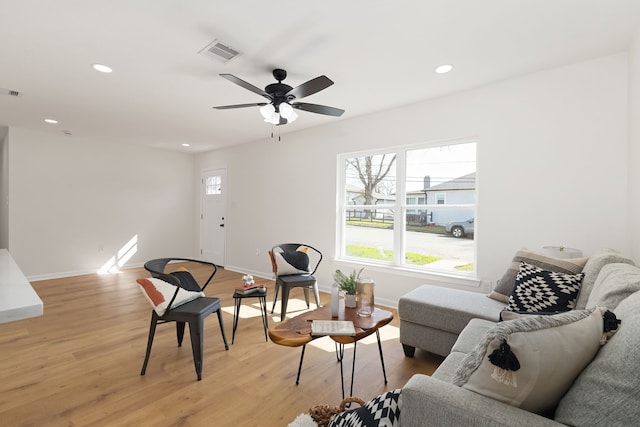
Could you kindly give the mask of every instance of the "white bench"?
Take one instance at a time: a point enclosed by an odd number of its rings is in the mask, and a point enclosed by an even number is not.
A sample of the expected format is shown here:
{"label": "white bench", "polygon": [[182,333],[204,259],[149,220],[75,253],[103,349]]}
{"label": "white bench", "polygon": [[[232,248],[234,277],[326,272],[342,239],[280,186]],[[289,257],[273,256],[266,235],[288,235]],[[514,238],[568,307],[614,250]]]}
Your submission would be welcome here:
{"label": "white bench", "polygon": [[0,323],[4,323],[43,315],[43,303],[10,254],[6,249],[0,249]]}

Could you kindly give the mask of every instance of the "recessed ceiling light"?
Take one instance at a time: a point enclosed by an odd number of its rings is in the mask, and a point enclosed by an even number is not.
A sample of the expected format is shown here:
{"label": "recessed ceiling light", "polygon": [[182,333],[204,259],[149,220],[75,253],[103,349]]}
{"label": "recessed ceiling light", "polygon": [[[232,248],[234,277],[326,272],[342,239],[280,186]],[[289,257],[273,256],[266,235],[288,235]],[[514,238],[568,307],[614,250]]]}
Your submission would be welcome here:
{"label": "recessed ceiling light", "polygon": [[107,73],[111,73],[113,70],[109,67],[105,65],[99,64],[92,64],[92,67],[96,70],[100,72]]}
{"label": "recessed ceiling light", "polygon": [[186,143],[182,143],[181,146],[186,147],[190,147],[190,144]]}
{"label": "recessed ceiling light", "polygon": [[435,72],[439,74],[444,74],[449,72],[452,71],[453,67],[453,65],[449,64],[442,64],[435,68]]}
{"label": "recessed ceiling light", "polygon": [[46,123],[53,124],[57,124],[58,122],[58,121],[54,119],[50,119],[48,118],[44,120]]}

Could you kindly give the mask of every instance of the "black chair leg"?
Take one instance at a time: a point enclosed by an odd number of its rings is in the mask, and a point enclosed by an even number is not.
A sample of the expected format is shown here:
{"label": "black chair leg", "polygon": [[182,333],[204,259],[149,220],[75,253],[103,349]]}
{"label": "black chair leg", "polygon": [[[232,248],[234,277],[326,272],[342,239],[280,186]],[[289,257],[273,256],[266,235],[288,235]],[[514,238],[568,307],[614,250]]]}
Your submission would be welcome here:
{"label": "black chair leg", "polygon": [[273,314],[277,300],[279,290],[280,286],[278,281],[276,279],[275,285],[274,296],[273,305],[272,307],[271,314]]}
{"label": "black chair leg", "polygon": [[303,288],[305,300],[308,310],[310,308],[309,293],[309,289],[308,287],[305,287]]}
{"label": "black chair leg", "polygon": [[141,375],[145,375],[147,366],[149,359],[152,346],[156,327],[157,323],[157,318],[155,312],[153,312],[151,320],[148,341],[145,357],[141,371]]}
{"label": "black chair leg", "polygon": [[204,319],[200,318],[189,322],[189,328],[192,347],[193,358],[198,381],[202,379],[203,351],[203,320]]}
{"label": "black chair leg", "polygon": [[236,330],[237,328],[241,303],[241,299],[239,298],[234,298],[234,314],[232,332],[232,344],[234,344]]}
{"label": "black chair leg", "polygon": [[318,309],[320,306],[320,301],[319,290],[317,284],[318,283],[314,284],[313,289],[315,299],[317,307]]}
{"label": "black chair leg", "polygon": [[268,331],[268,321],[267,312],[266,301],[266,297],[260,297],[259,300],[264,329],[265,341],[268,341],[267,333]]}
{"label": "black chair leg", "polygon": [[178,346],[181,347],[184,335],[185,327],[186,323],[184,322],[176,321],[176,330]]}
{"label": "black chair leg", "polygon": [[287,307],[288,303],[290,288],[285,285],[282,287],[281,304],[281,321],[284,321],[286,314]]}
{"label": "black chair leg", "polygon": [[224,325],[221,308],[217,310],[217,314],[221,331],[222,336],[225,348],[225,351],[229,349],[224,328]]}

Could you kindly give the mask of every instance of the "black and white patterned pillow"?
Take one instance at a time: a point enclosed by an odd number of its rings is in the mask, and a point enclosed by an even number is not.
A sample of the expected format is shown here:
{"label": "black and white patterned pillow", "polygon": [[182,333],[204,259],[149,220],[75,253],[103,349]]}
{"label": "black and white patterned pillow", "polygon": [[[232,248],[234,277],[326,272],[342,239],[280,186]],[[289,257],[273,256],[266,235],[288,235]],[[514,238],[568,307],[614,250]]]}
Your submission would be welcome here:
{"label": "black and white patterned pillow", "polygon": [[400,410],[398,406],[398,400],[402,389],[395,389],[382,394],[372,399],[359,408],[343,412],[332,417],[327,427],[395,427],[400,425],[399,418],[400,414]]}
{"label": "black and white patterned pillow", "polygon": [[527,263],[521,262],[514,287],[505,310],[524,313],[548,312],[562,312],[574,309],[584,276],[584,273],[574,274],[568,274],[546,270]]}
{"label": "black and white patterned pillow", "polygon": [[274,272],[279,276],[301,274],[309,274],[310,272],[309,257],[307,253],[309,249],[304,246],[300,246],[294,251],[285,251],[278,247],[273,250],[272,255],[275,266]]}

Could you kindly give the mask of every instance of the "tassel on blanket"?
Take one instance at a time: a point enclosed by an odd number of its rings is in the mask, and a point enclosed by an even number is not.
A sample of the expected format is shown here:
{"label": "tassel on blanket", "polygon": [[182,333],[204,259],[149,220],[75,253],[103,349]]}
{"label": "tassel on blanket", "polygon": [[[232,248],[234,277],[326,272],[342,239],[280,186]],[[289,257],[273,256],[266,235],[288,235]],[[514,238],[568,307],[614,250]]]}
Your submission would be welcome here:
{"label": "tassel on blanket", "polygon": [[515,372],[520,369],[520,363],[516,356],[512,351],[505,339],[504,339],[499,348],[495,350],[488,356],[489,360],[495,367],[491,376],[496,381],[510,386],[517,387],[517,384]]}
{"label": "tassel on blanket", "polygon": [[618,327],[621,323],[621,320],[617,318],[615,314],[608,310],[603,314],[603,334],[601,338],[600,343],[602,345],[606,344],[607,340],[617,331]]}

